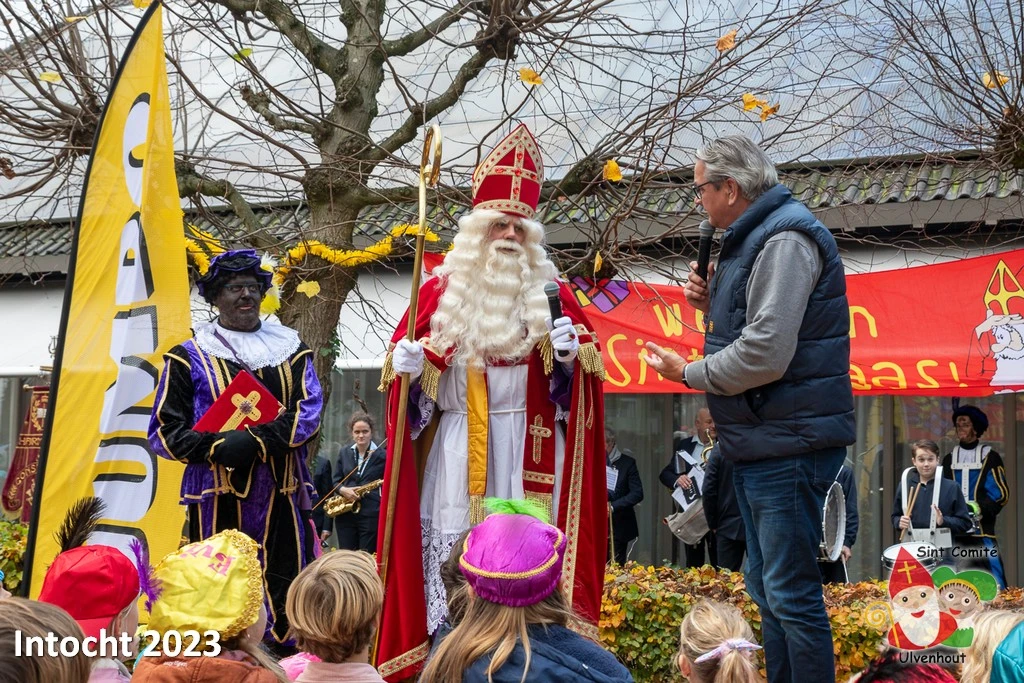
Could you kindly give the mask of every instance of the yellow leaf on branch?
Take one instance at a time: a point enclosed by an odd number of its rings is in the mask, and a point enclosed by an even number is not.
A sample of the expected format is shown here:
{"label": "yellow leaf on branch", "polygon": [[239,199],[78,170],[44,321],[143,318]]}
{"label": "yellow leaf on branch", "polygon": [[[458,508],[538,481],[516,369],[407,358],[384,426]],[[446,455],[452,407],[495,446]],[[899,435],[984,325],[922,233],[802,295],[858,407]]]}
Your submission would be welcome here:
{"label": "yellow leaf on branch", "polygon": [[519,69],[520,80],[524,83],[531,86],[538,86],[543,84],[543,79],[537,72],[532,69],[527,67],[524,67]]}
{"label": "yellow leaf on branch", "polygon": [[593,271],[593,275],[596,277],[598,273],[601,269],[603,265],[603,259],[599,250],[595,255]]}
{"label": "yellow leaf on branch", "polygon": [[149,7],[153,0],[133,0],[133,4],[135,8],[140,9],[144,9]]}
{"label": "yellow leaf on branch", "polygon": [[309,280],[311,281],[305,281],[296,286],[296,291],[304,294],[308,297],[311,298],[319,294],[321,288],[317,281]]}
{"label": "yellow leaf on branch", "polygon": [[64,20],[68,23],[75,23],[79,21],[83,20],[87,18],[86,16],[67,16]]}
{"label": "yellow leaf on branch", "polygon": [[773,115],[778,112],[780,106],[777,102],[775,105],[769,106],[761,106],[760,117],[761,121],[763,122],[767,120],[769,116]]}
{"label": "yellow leaf on branch", "polygon": [[243,48],[236,53],[230,56],[236,61],[241,62],[245,58],[250,56],[253,52],[252,48]]}
{"label": "yellow leaf on branch", "polygon": [[615,182],[618,182],[622,180],[622,174],[619,166],[615,160],[610,159],[604,164],[602,176],[604,180]]}
{"label": "yellow leaf on branch", "polygon": [[737,29],[733,29],[716,40],[716,49],[720,52],[724,52],[734,48],[735,46],[735,39],[738,32]]}
{"label": "yellow leaf on branch", "polygon": [[768,100],[761,99],[750,93],[746,93],[742,95],[743,106],[745,111],[751,111],[759,107],[768,106]]}
{"label": "yellow leaf on branch", "polygon": [[1009,77],[998,71],[993,72],[985,72],[982,77],[982,82],[985,88],[990,89],[995,89],[1004,85],[1009,81]]}
{"label": "yellow leaf on branch", "polygon": [[281,304],[280,297],[280,287],[274,284],[265,294],[260,306],[260,314],[266,315],[276,314],[280,308]]}
{"label": "yellow leaf on branch", "polygon": [[62,81],[62,77],[58,73],[54,72],[44,72],[38,75],[39,80],[50,83],[59,83]]}

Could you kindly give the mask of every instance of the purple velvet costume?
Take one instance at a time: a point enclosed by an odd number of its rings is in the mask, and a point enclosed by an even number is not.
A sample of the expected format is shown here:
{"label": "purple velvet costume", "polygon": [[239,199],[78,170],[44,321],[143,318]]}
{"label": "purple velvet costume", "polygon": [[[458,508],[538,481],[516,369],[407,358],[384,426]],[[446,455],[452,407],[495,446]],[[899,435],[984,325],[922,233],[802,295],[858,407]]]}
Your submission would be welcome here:
{"label": "purple velvet costume", "polygon": [[189,541],[202,540],[225,528],[236,528],[260,543],[260,561],[264,568],[268,615],[267,643],[286,643],[287,621],[284,610],[287,588],[300,570],[313,558],[314,535],[310,520],[311,497],[315,490],[306,464],[307,442],[318,434],[322,404],[321,388],[313,366],[313,354],[303,343],[282,363],[255,368],[255,375],[284,406],[284,411],[272,422],[248,427],[259,447],[252,467],[230,470],[209,460],[212,448],[221,435],[194,431],[192,427],[242,368],[239,364],[204,352],[193,338],[165,353],[165,366],[157,390],[149,431],[149,442],[158,455],[185,463],[181,487],[181,504],[189,506]]}

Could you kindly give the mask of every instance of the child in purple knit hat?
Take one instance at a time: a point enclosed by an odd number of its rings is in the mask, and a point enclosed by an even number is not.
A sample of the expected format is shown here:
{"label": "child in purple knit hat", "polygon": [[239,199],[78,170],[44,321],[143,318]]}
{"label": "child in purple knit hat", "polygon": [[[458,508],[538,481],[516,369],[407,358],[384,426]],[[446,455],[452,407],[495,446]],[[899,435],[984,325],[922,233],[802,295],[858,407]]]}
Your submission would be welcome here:
{"label": "child in purple knit hat", "polygon": [[485,501],[493,513],[471,530],[465,541],[459,567],[467,581],[468,603],[464,618],[438,646],[422,674],[421,683],[538,683],[550,681],[587,681],[597,683],[626,683],[633,678],[613,655],[571,629],[582,624],[571,612],[568,599],[560,585],[572,583],[572,576],[563,577],[563,555],[567,539],[562,532],[542,519],[547,513],[539,506],[526,501],[493,500]]}

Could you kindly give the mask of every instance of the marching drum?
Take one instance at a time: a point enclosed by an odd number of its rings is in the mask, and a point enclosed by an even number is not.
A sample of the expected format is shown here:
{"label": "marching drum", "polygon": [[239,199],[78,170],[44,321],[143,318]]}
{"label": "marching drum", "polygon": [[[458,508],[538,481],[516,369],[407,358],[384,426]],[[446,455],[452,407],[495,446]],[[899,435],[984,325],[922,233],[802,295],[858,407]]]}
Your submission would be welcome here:
{"label": "marching drum", "polygon": [[936,546],[929,543],[913,542],[908,542],[891,546],[885,549],[882,556],[883,574],[890,574],[895,565],[900,549],[905,549],[909,554],[920,562],[929,572],[936,567],[940,551]]}
{"label": "marching drum", "polygon": [[822,533],[818,556],[818,562],[834,562],[839,560],[845,541],[845,497],[841,485],[835,480],[828,490],[822,512]]}

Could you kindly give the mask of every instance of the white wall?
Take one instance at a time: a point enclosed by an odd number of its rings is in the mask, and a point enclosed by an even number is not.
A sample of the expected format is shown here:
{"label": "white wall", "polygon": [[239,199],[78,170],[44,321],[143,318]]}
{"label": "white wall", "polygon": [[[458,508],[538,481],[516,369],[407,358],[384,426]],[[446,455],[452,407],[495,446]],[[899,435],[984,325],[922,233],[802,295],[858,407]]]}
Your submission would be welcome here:
{"label": "white wall", "polygon": [[[339,331],[342,348],[338,364],[342,367],[371,367],[379,365],[391,336],[407,306],[411,281],[410,269],[407,265],[399,271],[385,270],[359,278],[358,296],[351,296],[342,310]],[[34,287],[0,287],[0,372],[6,368],[52,364],[48,349],[52,337],[58,334],[63,291],[61,286],[41,285]],[[932,264],[1000,252],[1019,245],[1003,244],[998,247],[968,246],[908,250],[892,246],[860,246],[843,251],[848,275]],[[210,320],[210,307],[197,298],[193,291],[193,321]],[[639,269],[625,276],[632,279],[642,279],[654,285],[668,282],[665,277]],[[673,264],[681,267],[696,255],[687,255]]]}

